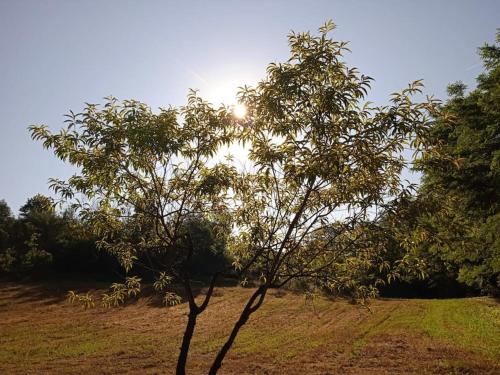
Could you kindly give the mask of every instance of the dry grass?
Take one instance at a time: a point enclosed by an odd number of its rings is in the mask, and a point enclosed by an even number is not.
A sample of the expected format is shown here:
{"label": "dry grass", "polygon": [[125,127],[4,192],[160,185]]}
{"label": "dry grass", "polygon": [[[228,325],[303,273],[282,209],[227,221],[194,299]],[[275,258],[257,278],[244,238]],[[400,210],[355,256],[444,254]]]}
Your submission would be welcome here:
{"label": "dry grass", "polygon": [[[242,330],[222,369],[223,374],[500,374],[500,307],[494,300],[485,298],[453,300],[378,300],[371,303],[371,311],[345,302],[316,298],[313,306],[300,295],[272,292],[262,307]],[[3,282],[0,286],[0,374],[172,374],[186,318],[186,305],[169,308],[159,307],[156,301],[144,297],[122,308],[85,310],[65,302],[65,292],[75,285],[20,285]],[[219,289],[206,312],[199,318],[189,358],[189,374],[205,374],[211,360],[233,324],[251,290],[237,287],[226,287]]]}

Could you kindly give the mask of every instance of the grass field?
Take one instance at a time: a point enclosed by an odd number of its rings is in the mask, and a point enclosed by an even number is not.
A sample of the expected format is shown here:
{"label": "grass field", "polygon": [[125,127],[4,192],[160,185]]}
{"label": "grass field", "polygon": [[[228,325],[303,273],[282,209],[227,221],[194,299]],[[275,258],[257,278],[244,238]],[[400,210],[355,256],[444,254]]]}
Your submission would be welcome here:
{"label": "grass field", "polygon": [[[494,299],[480,298],[437,300],[375,300],[370,305],[371,311],[340,300],[334,301],[319,297],[306,303],[304,297],[290,292],[280,293],[272,291],[262,307],[242,330],[224,364],[221,374],[500,374],[500,306]],[[109,309],[98,308],[86,310],[65,300],[65,292],[73,285],[0,283],[0,374],[172,374],[186,318],[186,304],[170,308],[160,307],[156,300],[145,297],[124,307]],[[236,287],[219,288],[206,313],[202,314],[197,325],[189,358],[189,374],[205,374],[211,360],[228,333],[251,290]]]}

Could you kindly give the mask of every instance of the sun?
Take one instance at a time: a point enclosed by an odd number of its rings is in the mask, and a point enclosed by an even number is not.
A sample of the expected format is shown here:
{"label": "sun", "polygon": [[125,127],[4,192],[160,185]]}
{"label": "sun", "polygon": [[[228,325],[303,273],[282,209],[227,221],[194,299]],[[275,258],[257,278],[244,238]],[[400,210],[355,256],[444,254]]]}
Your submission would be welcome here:
{"label": "sun", "polygon": [[[231,110],[233,116],[238,119],[243,119],[247,117],[248,113],[248,108],[242,103],[238,103],[238,92],[242,85],[242,79],[222,81],[215,85],[207,85],[207,89],[203,96],[209,102],[215,105],[224,105]],[[255,80],[246,80],[252,82]]]}
{"label": "sun", "polygon": [[243,119],[247,114],[247,108],[245,105],[241,104],[236,104],[233,108],[233,112],[234,116],[240,119]]}

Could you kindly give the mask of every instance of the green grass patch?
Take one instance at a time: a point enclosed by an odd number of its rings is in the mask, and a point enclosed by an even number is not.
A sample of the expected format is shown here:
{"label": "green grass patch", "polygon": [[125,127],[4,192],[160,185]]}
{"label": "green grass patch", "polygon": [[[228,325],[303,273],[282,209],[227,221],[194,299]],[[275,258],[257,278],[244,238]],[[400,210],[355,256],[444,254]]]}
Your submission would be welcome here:
{"label": "green grass patch", "polygon": [[2,331],[0,356],[0,360],[9,360],[13,362],[46,360],[56,358],[69,358],[92,354],[106,349],[112,344],[111,337],[102,332],[96,331],[88,328],[84,330],[67,325],[48,325],[50,326],[36,327],[25,326],[17,327],[10,327]]}
{"label": "green grass patch", "polygon": [[140,352],[155,352],[159,347],[163,349],[168,348],[167,339],[161,340],[162,336],[150,337],[143,333],[134,333],[118,330],[105,329],[101,327],[78,327],[71,325],[61,325],[51,324],[33,327],[27,325],[11,327],[2,330],[2,336],[0,340],[0,361],[7,361],[15,363],[29,363],[48,360],[78,358],[86,356],[118,353],[126,351],[127,353]]}
{"label": "green grass patch", "polygon": [[411,330],[424,333],[432,338],[441,340],[451,345],[470,351],[487,355],[493,358],[500,358],[500,305],[491,299],[485,298],[469,298],[467,299],[420,300],[408,300],[406,305],[392,312],[388,318],[369,332],[368,336],[383,333],[388,333],[392,331]]}

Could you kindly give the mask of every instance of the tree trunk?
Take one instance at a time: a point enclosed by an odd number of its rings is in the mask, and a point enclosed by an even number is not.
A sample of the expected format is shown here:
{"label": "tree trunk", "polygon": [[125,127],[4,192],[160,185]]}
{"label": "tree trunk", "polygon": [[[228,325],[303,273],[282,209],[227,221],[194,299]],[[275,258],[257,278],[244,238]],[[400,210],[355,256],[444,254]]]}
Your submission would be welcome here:
{"label": "tree trunk", "polygon": [[189,309],[188,320],[181,345],[176,368],[176,375],[186,375],[186,366],[188,354],[192,337],[195,329],[197,317],[205,310],[213,293],[216,281],[219,275],[218,272],[213,275],[208,291],[202,304],[198,306],[195,301],[194,296],[189,280],[188,276],[185,275],[184,284],[189,304]]}
{"label": "tree trunk", "polygon": [[194,331],[196,323],[197,315],[196,311],[190,310],[188,317],[188,322],[184,334],[177,363],[176,371],[176,375],[185,375],[187,371],[185,371],[190,344]]}
{"label": "tree trunk", "polygon": [[[261,286],[251,297],[240,315],[239,319],[235,324],[231,333],[229,337],[217,355],[209,371],[208,375],[216,375],[218,371],[221,367],[224,359],[227,353],[233,344],[236,337],[240,330],[242,326],[246,324],[250,315],[258,309],[261,305],[264,299],[268,287]],[[259,300],[253,305],[258,296]]]}

